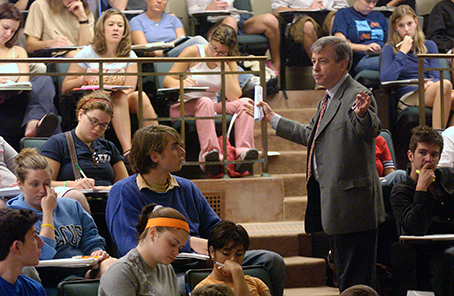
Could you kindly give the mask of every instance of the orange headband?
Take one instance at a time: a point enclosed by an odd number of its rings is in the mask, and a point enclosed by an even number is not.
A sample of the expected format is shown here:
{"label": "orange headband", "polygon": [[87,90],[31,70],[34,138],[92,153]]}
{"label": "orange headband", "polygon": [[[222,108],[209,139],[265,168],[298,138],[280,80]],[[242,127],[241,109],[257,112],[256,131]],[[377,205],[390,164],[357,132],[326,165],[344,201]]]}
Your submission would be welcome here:
{"label": "orange headband", "polygon": [[161,218],[152,218],[148,219],[147,225],[145,229],[146,229],[152,226],[159,227],[157,226],[164,227],[173,227],[182,229],[188,232],[189,234],[189,227],[188,223],[182,220],[171,218],[167,218],[163,217]]}

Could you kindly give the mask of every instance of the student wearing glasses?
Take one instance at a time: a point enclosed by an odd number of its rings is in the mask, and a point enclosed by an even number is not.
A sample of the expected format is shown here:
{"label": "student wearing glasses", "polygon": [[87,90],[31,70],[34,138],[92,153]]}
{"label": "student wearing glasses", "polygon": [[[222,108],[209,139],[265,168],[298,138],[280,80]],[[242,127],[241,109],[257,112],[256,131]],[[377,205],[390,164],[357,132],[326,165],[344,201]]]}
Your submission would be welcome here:
{"label": "student wearing glasses", "polygon": [[[221,69],[220,62],[187,62],[175,63],[169,72],[189,72],[184,81],[184,87],[190,87],[197,86],[209,88],[205,91],[185,93],[184,114],[198,117],[212,117],[215,113],[222,114],[222,103],[218,101],[217,93],[221,90],[221,75],[218,74]],[[239,98],[242,94],[237,74],[227,74],[225,78],[226,114],[238,113],[238,117],[235,122],[235,159],[258,159],[258,152],[254,147],[254,137],[253,132],[254,120],[243,111],[244,105],[248,98]],[[178,57],[221,57],[237,55],[237,35],[234,29],[228,25],[222,24],[215,28],[210,36],[208,45],[194,45],[186,48]],[[217,138],[214,120],[197,120],[196,126],[201,150],[199,161],[205,161],[209,162],[223,160],[223,156]],[[179,75],[167,75],[162,83],[166,87],[180,87]],[[216,165],[201,166],[211,176],[222,176],[222,166]],[[235,169],[238,173],[251,172],[252,164],[242,163],[237,165]],[[239,71],[236,62],[232,60],[224,63],[226,72]],[[180,103],[171,105],[170,116],[175,117],[180,116]],[[211,75],[197,75],[197,72],[218,72]]]}
{"label": "student wearing glasses", "polygon": [[52,187],[61,186],[79,189],[91,189],[100,186],[109,186],[119,180],[126,178],[128,175],[125,165],[123,161],[123,157],[113,143],[105,139],[100,138],[108,128],[113,116],[113,111],[112,102],[106,92],[100,91],[96,91],[84,96],[78,103],[76,114],[78,121],[77,127],[70,132],[73,139],[78,164],[86,177],[76,180],[71,159],[69,145],[65,133],[61,133],[53,136],[44,144],[41,150],[41,154],[47,159],[52,169]]}

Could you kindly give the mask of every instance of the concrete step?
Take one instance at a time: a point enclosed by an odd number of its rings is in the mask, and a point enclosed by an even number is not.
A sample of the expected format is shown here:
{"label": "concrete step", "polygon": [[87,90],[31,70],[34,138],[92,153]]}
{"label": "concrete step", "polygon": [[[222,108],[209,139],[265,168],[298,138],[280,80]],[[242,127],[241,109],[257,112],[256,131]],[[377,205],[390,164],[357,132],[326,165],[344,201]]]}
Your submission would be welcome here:
{"label": "concrete step", "polygon": [[320,100],[323,98],[325,91],[321,90],[289,90],[287,92],[288,100],[285,99],[282,91],[278,92],[278,93],[267,96],[265,100],[270,106],[271,108],[275,109],[308,108],[316,108]]}
{"label": "concrete step", "polygon": [[[280,151],[278,156],[269,156],[268,161],[269,167],[268,169],[270,174],[296,173],[302,173],[306,171],[306,167],[307,151]],[[261,174],[262,170],[262,163],[255,163],[253,169],[254,167],[254,174]]]}
{"label": "concrete step", "polygon": [[284,257],[300,256],[304,256],[308,257],[311,256],[311,237],[305,233],[303,221],[284,221],[280,222],[260,223],[240,223],[248,232],[250,239],[250,249],[264,249],[276,252],[277,253]]}
{"label": "concrete step", "polygon": [[284,192],[284,195],[286,197],[303,196],[307,195],[306,182],[306,174],[304,173],[298,173],[296,174],[276,174],[272,176],[275,177],[279,177],[283,178],[285,194]]}
{"label": "concrete step", "polygon": [[[192,180],[206,198],[212,207],[221,219],[226,219],[234,221],[238,223],[247,222],[263,222],[282,221],[284,190],[284,185],[282,177],[258,177],[254,176],[250,177],[223,179],[202,179]],[[258,207],[260,204],[260,210],[252,210]]]}
{"label": "concrete step", "polygon": [[284,211],[283,215],[285,221],[304,221],[307,204],[307,196],[298,196],[294,197],[284,197]]}
{"label": "concrete step", "polygon": [[325,286],[327,281],[326,267],[326,263],[325,259],[309,257],[293,256],[295,257],[284,257],[284,261],[287,267],[286,272],[286,279],[285,288],[312,287]]}
{"label": "concrete step", "polygon": [[[269,128],[267,129],[268,145],[268,151],[302,151],[306,150],[306,146],[301,145],[277,136],[275,130]],[[255,147],[259,150],[263,149],[262,148],[262,137],[260,131],[254,134]]]}
{"label": "concrete step", "polygon": [[288,288],[284,289],[284,296],[339,296],[340,294],[338,288],[336,288],[325,286],[321,286],[320,287],[316,287],[294,288]]}

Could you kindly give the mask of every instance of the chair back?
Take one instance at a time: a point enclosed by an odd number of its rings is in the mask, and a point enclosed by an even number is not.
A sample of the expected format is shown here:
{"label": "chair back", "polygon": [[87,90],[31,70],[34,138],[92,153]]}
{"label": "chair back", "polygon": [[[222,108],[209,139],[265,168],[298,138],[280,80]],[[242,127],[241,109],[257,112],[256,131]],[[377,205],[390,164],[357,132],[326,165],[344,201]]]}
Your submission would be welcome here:
{"label": "chair back", "polygon": [[381,136],[385,139],[391,155],[394,165],[397,165],[396,160],[397,162],[396,157],[393,143],[391,133],[389,130],[385,129],[383,129],[382,131],[381,129],[380,136]]}
{"label": "chair back", "polygon": [[59,283],[57,287],[58,295],[63,296],[81,296],[79,295],[88,296],[97,296],[99,287],[100,281],[99,279],[83,279],[77,280],[66,281]]}
{"label": "chair back", "polygon": [[[157,73],[168,73],[172,67],[174,63],[154,63],[154,71]],[[163,81],[165,77],[166,76],[161,75],[156,77],[157,89],[162,88],[163,88]]]}
{"label": "chair back", "polygon": [[[191,291],[204,279],[211,273],[212,269],[210,268],[203,269],[191,269],[185,272],[185,280],[187,288]],[[249,276],[258,278],[264,282],[270,290],[271,295],[272,293],[271,280],[267,270],[264,266],[244,266],[243,269],[244,274]]]}
{"label": "chair back", "polygon": [[36,148],[39,152],[41,148],[48,139],[48,137],[23,137],[19,142],[21,151],[24,148]]}

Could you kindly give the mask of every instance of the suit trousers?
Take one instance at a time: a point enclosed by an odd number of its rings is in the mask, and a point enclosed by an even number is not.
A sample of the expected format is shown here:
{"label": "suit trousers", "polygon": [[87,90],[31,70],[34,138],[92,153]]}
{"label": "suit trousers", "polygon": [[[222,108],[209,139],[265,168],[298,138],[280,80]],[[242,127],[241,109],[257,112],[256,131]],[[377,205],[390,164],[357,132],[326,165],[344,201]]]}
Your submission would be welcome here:
{"label": "suit trousers", "polygon": [[340,293],[341,292],[354,285],[363,284],[371,287],[378,291],[376,275],[377,239],[378,241],[378,229],[375,229],[366,231],[350,233],[332,235],[332,244],[331,248],[333,252],[334,261],[336,273],[338,280]]}

